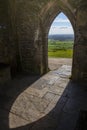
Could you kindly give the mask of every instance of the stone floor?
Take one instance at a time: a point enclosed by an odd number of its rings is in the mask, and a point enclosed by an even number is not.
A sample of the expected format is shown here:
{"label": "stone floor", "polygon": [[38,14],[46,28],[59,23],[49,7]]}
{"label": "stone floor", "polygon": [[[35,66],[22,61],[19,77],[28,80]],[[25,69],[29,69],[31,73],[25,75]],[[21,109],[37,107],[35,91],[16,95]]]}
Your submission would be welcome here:
{"label": "stone floor", "polygon": [[79,117],[79,114],[81,110],[87,110],[87,90],[86,86],[77,84],[70,81],[71,70],[71,66],[63,65],[63,66],[56,70],[48,72],[47,74],[41,77],[37,76],[19,76],[9,83],[5,84],[0,91],[0,130],[77,130],[76,128]]}

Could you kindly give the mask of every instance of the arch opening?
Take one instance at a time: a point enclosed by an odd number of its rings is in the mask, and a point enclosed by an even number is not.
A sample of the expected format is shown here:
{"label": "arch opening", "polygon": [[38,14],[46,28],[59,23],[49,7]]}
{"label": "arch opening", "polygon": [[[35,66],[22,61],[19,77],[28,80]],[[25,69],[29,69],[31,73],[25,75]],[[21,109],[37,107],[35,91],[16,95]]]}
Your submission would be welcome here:
{"label": "arch opening", "polygon": [[50,29],[49,27],[48,38],[48,66],[50,70],[54,70],[59,68],[64,65],[69,66],[71,66],[72,69],[73,50],[74,42],[74,30],[72,25],[68,17],[62,12],[60,12],[56,17],[51,24]]}

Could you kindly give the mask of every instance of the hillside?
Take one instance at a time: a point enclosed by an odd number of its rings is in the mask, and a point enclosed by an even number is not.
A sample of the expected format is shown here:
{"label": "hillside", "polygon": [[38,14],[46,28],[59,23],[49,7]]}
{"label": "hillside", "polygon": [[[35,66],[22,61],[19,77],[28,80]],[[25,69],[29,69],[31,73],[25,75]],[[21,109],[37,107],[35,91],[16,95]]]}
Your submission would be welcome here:
{"label": "hillside", "polygon": [[50,35],[49,34],[48,39],[54,40],[65,41],[73,41],[74,39],[74,35],[72,34],[67,35],[69,34],[59,34],[61,35],[55,34],[57,35]]}

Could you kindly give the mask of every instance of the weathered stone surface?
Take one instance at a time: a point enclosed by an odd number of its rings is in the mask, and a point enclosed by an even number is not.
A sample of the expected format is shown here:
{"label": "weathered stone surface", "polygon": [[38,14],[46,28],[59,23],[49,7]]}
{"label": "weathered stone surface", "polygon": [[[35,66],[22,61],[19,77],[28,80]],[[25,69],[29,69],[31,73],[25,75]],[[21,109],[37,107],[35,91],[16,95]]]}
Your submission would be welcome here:
{"label": "weathered stone surface", "polygon": [[[60,120],[60,124],[56,130],[66,130],[64,129],[70,130],[74,130],[75,129],[78,117],[78,113],[69,114],[65,113],[62,113],[62,119]],[[68,125],[66,125],[67,123],[68,121]],[[62,124],[63,124],[63,125],[62,126]]]}
{"label": "weathered stone surface", "polygon": [[[79,1],[71,0],[54,0],[56,1],[51,0],[47,0],[41,1],[37,0],[31,1],[26,1],[24,0],[20,1],[14,0],[16,1],[7,0],[9,1],[2,0],[0,2],[0,55],[0,62],[9,63],[11,68],[11,72],[13,76],[19,71],[25,72],[27,73],[42,74],[47,73],[48,69],[48,39],[47,40],[49,29],[51,25],[57,14],[61,12],[65,13],[66,15],[69,19],[73,27],[75,34],[75,39],[73,55],[72,77],[73,80],[79,80],[86,82],[87,80],[87,70],[86,68],[87,64],[86,60],[82,59],[87,59],[87,55],[86,53],[87,49],[86,45],[87,37],[87,20],[86,16],[87,8],[87,2],[84,0],[77,0]],[[82,62],[83,60],[83,64],[82,66]]]}
{"label": "weathered stone surface", "polygon": [[26,125],[29,123],[28,121],[23,119],[22,117],[18,116],[15,114],[10,113],[9,116],[9,120],[10,118],[9,123],[9,128],[11,129],[25,126]]}
{"label": "weathered stone surface", "polygon": [[10,66],[6,65],[8,66],[4,66],[3,64],[2,68],[0,64],[1,69],[0,67],[0,83],[2,84],[6,82],[11,80],[11,77]]}
{"label": "weathered stone surface", "polygon": [[[9,64],[10,70],[5,76],[4,82],[9,78],[9,75],[15,76],[15,73],[20,72],[30,73],[37,74],[43,74],[48,72],[48,33],[52,23],[56,16],[61,12],[65,13],[69,19],[73,27],[75,34],[75,40],[73,50],[72,77],[71,75],[72,80],[79,81],[87,84],[87,16],[86,18],[87,12],[87,1],[85,0],[52,0],[31,0],[33,1],[25,0],[0,0],[0,63]],[[21,79],[19,84],[17,84],[16,80],[9,85],[9,84],[2,87],[2,89],[0,85],[0,117],[0,130],[18,129],[23,130],[64,130],[75,130],[76,121],[78,114],[81,109],[87,110],[87,91],[86,89],[87,85],[84,87],[82,84],[81,89],[79,86],[69,82],[70,71],[68,71],[67,66],[63,66],[60,70],[50,72],[39,80],[41,82],[37,82],[29,86],[30,81]],[[0,73],[1,79],[2,69],[0,66]]]}
{"label": "weathered stone surface", "polygon": [[[63,76],[60,78],[60,74],[57,73],[58,71],[54,73],[54,71],[49,72],[48,74],[43,76],[35,82],[28,86],[29,82],[32,83],[28,80],[32,80],[36,78],[34,77],[26,77],[24,78],[22,77],[15,79],[10,83],[5,86],[9,88],[9,90],[5,92],[4,91],[2,97],[0,92],[0,116],[1,114],[0,123],[1,121],[0,129],[3,130],[15,129],[22,130],[45,130],[43,129],[50,130],[62,130],[69,129],[73,130],[75,129],[77,120],[79,116],[79,111],[85,109],[83,110],[87,110],[87,90],[85,86],[80,86],[77,84],[70,82],[69,83],[68,75],[67,75],[71,68],[67,69],[67,68],[68,67],[64,66],[59,69],[59,71],[63,72],[62,75],[64,74],[65,75],[66,73],[67,77]],[[56,76],[58,76],[58,80],[56,80],[54,84],[52,84],[48,85],[48,84],[53,77],[55,79]],[[46,87],[42,87],[42,83],[44,83]],[[16,85],[17,85],[16,89],[13,89]],[[11,95],[11,91],[12,89],[12,94]]]}
{"label": "weathered stone surface", "polygon": [[[23,119],[29,121],[29,123],[30,123],[37,120],[41,118],[50,112],[56,105],[58,101],[60,102],[59,105],[60,103],[59,107],[61,108],[65,103],[65,97],[61,99],[61,96],[59,95],[62,95],[64,90],[66,87],[66,85],[64,89],[64,87],[58,87],[58,81],[60,82],[59,80],[55,80],[55,76],[51,75],[51,73],[48,73],[48,74],[44,76],[37,81],[26,89],[27,90],[23,90],[25,91],[19,95],[13,104],[10,111],[11,112],[17,115]],[[47,86],[48,84],[52,79],[52,77],[55,81],[56,85],[52,84],[49,84],[49,86]],[[65,70],[63,67],[61,67],[61,71],[62,69],[63,71],[64,69],[67,74],[68,72],[65,65]],[[42,83],[46,84],[45,85],[45,87],[42,87]],[[45,81],[45,77],[49,76],[47,77],[50,77],[46,80]],[[6,108],[4,109],[9,109],[9,107],[4,107]],[[12,122],[15,117],[13,118],[12,116]],[[58,112],[62,110],[60,109],[59,110]],[[9,93],[7,92],[7,94],[11,94]],[[15,122],[14,124],[11,126],[14,126]],[[9,106],[9,104],[7,105]],[[70,70],[70,67],[69,68]],[[59,76],[58,77],[59,79]],[[42,82],[43,81],[45,82]],[[11,118],[10,119],[11,121]]]}

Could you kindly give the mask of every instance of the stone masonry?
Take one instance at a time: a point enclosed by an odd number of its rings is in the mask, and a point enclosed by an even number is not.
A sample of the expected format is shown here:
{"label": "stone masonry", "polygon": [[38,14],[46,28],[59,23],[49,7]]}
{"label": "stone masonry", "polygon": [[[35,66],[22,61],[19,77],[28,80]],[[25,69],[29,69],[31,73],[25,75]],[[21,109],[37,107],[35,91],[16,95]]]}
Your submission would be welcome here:
{"label": "stone masonry", "polygon": [[[87,122],[86,124],[81,122],[80,124],[78,123],[80,114],[85,111],[87,112],[87,90],[86,86],[82,85],[80,85],[69,80],[71,73],[71,66],[66,65],[62,65],[59,69],[52,71],[51,71],[40,78],[36,76],[22,76],[16,77],[13,81],[6,84],[4,86],[0,95],[0,130],[86,130],[87,128]],[[3,90],[5,90],[7,91],[3,91]]]}
{"label": "stone masonry", "polygon": [[30,73],[37,74],[43,74],[47,72],[48,70],[48,33],[52,23],[56,16],[61,12],[65,13],[65,14],[69,19],[73,27],[75,36],[73,51],[74,51],[73,57],[72,74],[72,79],[76,81],[82,81],[86,82],[87,80],[87,28],[87,19],[86,15],[87,11],[87,4],[86,0],[77,0],[79,1],[73,0],[31,0],[33,1],[27,0],[1,0],[0,3],[0,63],[2,63],[9,64],[11,72],[11,76],[13,76],[18,72]]}

